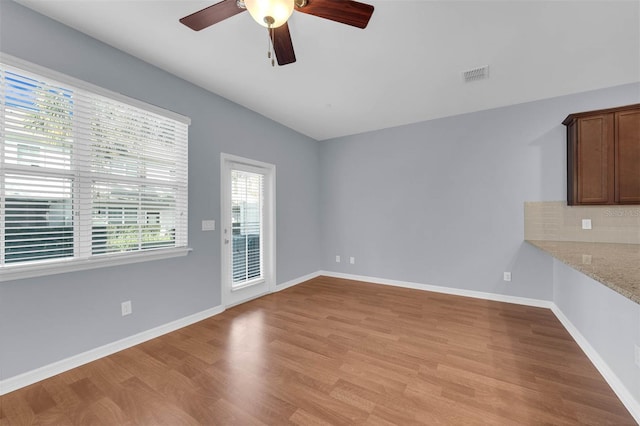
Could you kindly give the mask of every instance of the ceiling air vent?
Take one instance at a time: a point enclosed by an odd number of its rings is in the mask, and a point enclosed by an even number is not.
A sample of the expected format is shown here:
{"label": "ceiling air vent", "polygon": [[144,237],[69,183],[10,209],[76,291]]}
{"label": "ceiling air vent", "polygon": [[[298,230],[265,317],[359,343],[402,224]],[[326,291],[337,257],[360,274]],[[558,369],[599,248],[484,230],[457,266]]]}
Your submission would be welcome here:
{"label": "ceiling air vent", "polygon": [[468,70],[462,73],[464,81],[469,82],[480,80],[488,78],[489,74],[489,65]]}

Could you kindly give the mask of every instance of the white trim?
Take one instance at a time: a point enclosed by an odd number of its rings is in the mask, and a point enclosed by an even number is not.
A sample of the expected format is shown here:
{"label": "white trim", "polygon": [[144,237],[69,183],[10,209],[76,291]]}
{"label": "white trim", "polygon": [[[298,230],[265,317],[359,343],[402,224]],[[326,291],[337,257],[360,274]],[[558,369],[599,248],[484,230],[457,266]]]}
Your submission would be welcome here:
{"label": "white trim", "polygon": [[[217,306],[154,328],[87,351],[70,357],[0,381],[0,396],[80,366],[142,343],[224,312],[226,308],[222,304]],[[307,281],[321,275],[320,270],[315,272],[292,280],[276,286],[276,292],[284,289]],[[257,296],[253,299],[270,294],[266,292]]]}
{"label": "white trim", "polygon": [[233,163],[240,164],[254,168],[258,168],[257,169],[256,173],[262,173],[261,169],[275,170],[275,165],[270,163],[264,162],[226,153],[222,152],[221,154],[221,160],[225,160]]}
{"label": "white trim", "polygon": [[[256,298],[265,294],[276,291],[276,234],[276,165],[221,152],[220,156],[221,212],[221,231],[220,235],[221,253],[221,297],[222,305],[228,307],[234,306]],[[264,219],[265,223],[264,244],[263,248],[264,254],[264,278],[266,285],[266,292],[250,293],[244,298],[237,297],[232,301],[233,290],[226,287],[231,279],[231,242],[232,236],[230,231],[231,217],[230,195],[231,171],[234,167],[242,170],[246,170],[264,175],[265,179],[264,183],[265,197]],[[249,285],[234,288],[236,290],[245,290],[256,286]]]}
{"label": "white trim", "polygon": [[[70,169],[45,171],[29,166],[14,164],[3,164],[5,173],[26,174],[25,179],[37,176],[67,180],[73,184],[73,224],[68,226],[73,228],[72,256],[53,259],[6,263],[6,247],[1,248],[2,262],[0,266],[0,282],[120,265],[184,256],[188,254],[188,217],[184,214],[188,209],[188,132],[189,118],[109,90],[91,84],[7,54],[0,51],[0,67],[5,71],[12,70],[28,78],[34,78],[42,82],[42,89],[59,84],[72,90],[75,98],[72,124],[74,137],[84,121],[92,118],[91,109],[94,102],[103,97],[110,105],[132,107],[129,113],[140,114],[152,121],[170,126],[175,133],[176,144],[179,152],[184,147],[176,159],[178,173],[174,181],[153,178],[123,177],[101,172],[90,173],[88,168],[89,158],[84,143],[73,144]],[[91,194],[91,184],[95,178],[112,184],[123,183],[134,185],[149,184],[166,185],[176,191],[174,212],[178,215],[173,226],[175,233],[175,243],[163,248],[145,249],[116,253],[96,255],[91,254],[91,208],[94,204]],[[7,234],[2,222],[2,234]],[[3,208],[3,221],[6,215]],[[2,120],[7,121],[3,113]]]}
{"label": "white trim", "polygon": [[230,290],[232,294],[234,292],[243,290],[248,288],[254,286],[265,284],[266,280],[263,278],[258,278],[250,281],[246,281],[244,284],[236,286],[232,286]]}
{"label": "white trim", "polygon": [[166,248],[139,252],[98,256],[87,259],[68,258],[68,260],[62,259],[58,259],[47,262],[40,261],[36,264],[17,264],[14,266],[5,266],[0,269],[0,282],[58,274],[112,266],[167,259],[169,258],[186,256],[193,249],[189,248]]}
{"label": "white trim", "polygon": [[321,271],[316,271],[316,272],[291,280],[281,284],[276,285],[275,291],[278,292],[294,286],[310,280],[318,277],[322,275]]}
{"label": "white trim", "polygon": [[633,394],[622,382],[607,363],[591,345],[588,341],[564,314],[558,306],[553,304],[551,310],[576,342],[613,390],[623,404],[629,411],[636,421],[640,424],[640,403],[634,398]]}
{"label": "white trim", "polygon": [[235,301],[227,305],[225,305],[225,309],[229,309],[243,304],[270,294],[272,292],[268,291],[264,291],[264,292],[258,294],[252,295],[245,299]]}
{"label": "white trim", "polygon": [[527,298],[489,293],[409,282],[326,271],[318,271],[316,276],[325,276],[385,285],[456,295],[495,301],[550,309],[555,315],[612,389],[636,421],[640,425],[640,404],[633,394],[623,383],[587,340],[571,322],[554,302],[545,300]]}
{"label": "white trim", "polygon": [[[224,305],[220,305],[206,310],[154,328],[90,350],[50,364],[0,381],[0,396],[29,385],[115,353],[134,346],[221,313],[225,311]],[[322,275],[320,271],[297,278],[276,286],[276,291],[280,291]],[[251,299],[259,298],[270,293],[266,292]]]}
{"label": "white trim", "polygon": [[119,101],[145,110],[180,122],[187,125],[191,125],[191,118],[180,114],[116,92],[101,87],[76,78],[30,62],[0,51],[0,62],[18,68],[55,80],[59,83],[71,85],[117,101]]}
{"label": "white trim", "polygon": [[224,312],[225,308],[220,305],[215,307],[208,309],[151,329],[87,351],[33,370],[0,381],[0,396],[21,388],[99,359],[158,337]]}
{"label": "white trim", "polygon": [[228,225],[231,221],[227,200],[230,200],[230,189],[228,173],[228,164],[225,156],[221,152],[220,159],[220,221],[220,263],[220,294],[222,306],[227,306],[228,300],[227,293],[231,293],[225,288],[229,274],[229,264],[231,261],[231,250],[227,247],[232,244],[232,232],[230,232]]}
{"label": "white trim", "polygon": [[316,271],[316,272],[303,276],[275,286],[275,290],[265,292],[237,302],[225,306],[228,309],[234,307],[267,295],[274,292],[278,292],[318,277],[321,275],[320,271]]}
{"label": "white trim", "polygon": [[[604,378],[633,417],[640,425],[640,404],[593,347],[564,314],[556,304],[549,301],[488,293],[379,278],[340,273],[320,270],[286,282],[276,286],[276,291],[281,291],[320,276],[324,276],[354,280],[372,283],[469,297],[550,309],[555,315]],[[225,307],[220,305],[215,307],[117,341],[68,358],[4,380],[0,380],[0,396],[5,394],[112,354],[221,313],[225,311]],[[264,293],[258,297],[268,294]]]}
{"label": "white trim", "polygon": [[331,277],[353,280],[385,285],[421,290],[468,297],[529,306],[536,307],[550,308],[555,305],[550,301],[506,295],[482,292],[470,290],[440,286],[410,282],[400,281],[381,278],[348,274],[325,271],[320,271],[319,275],[323,275]]}

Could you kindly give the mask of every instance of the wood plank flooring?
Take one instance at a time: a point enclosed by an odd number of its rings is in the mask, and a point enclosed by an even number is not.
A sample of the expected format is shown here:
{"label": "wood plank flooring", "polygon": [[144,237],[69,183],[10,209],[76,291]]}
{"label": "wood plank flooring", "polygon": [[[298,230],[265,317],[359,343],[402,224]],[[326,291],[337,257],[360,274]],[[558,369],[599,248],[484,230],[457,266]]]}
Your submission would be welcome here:
{"label": "wood plank flooring", "polygon": [[1,400],[0,425],[350,425],[357,424],[382,425],[577,425],[636,425],[617,397],[550,310],[343,280],[321,277],[233,308],[217,316],[6,395]]}

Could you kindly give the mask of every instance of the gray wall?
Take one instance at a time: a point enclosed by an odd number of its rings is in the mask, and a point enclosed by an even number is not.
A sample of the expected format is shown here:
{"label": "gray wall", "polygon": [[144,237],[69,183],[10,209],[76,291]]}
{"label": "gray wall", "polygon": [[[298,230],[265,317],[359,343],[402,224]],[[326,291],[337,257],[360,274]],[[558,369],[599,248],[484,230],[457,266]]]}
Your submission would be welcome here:
{"label": "gray wall", "polygon": [[[591,336],[598,347],[607,344],[596,333],[608,333],[614,324],[602,331],[583,317],[593,302],[603,317],[608,308],[598,303],[598,294],[581,295],[580,279],[564,270],[559,272],[550,257],[523,242],[523,201],[565,200],[565,143],[562,119],[572,112],[640,102],[640,84],[628,85],[405,126],[318,143],[229,102],[7,0],[0,0],[0,49],[8,53],[191,117],[190,140],[190,245],[195,251],[183,258],[0,283],[0,379],[4,379],[220,304],[219,232],[199,232],[201,219],[220,219],[219,154],[225,152],[277,164],[277,268],[279,284],[321,269],[346,273],[556,301],[587,337]],[[616,352],[606,357],[621,367],[615,371],[623,376],[628,370],[628,346],[634,343],[629,329],[618,344],[625,358],[620,361]],[[120,315],[120,301],[132,299],[135,313],[123,319]],[[507,285],[502,280],[502,271],[513,271],[513,281]],[[350,255],[356,258],[355,266],[345,262]],[[335,254],[343,256],[343,263],[335,264]]]}
{"label": "gray wall", "polygon": [[[189,244],[194,250],[187,257],[0,283],[0,379],[4,379],[213,307],[220,304],[220,233],[199,231],[201,219],[220,219],[220,153],[225,152],[275,164],[277,169],[277,283],[283,283],[319,270],[320,254],[316,243],[319,239],[319,143],[220,97],[216,96],[143,62],[10,1],[0,0],[0,50],[18,57],[92,83],[191,117],[189,144]],[[134,314],[123,319],[120,314],[120,302],[132,299]]]}
{"label": "gray wall", "polygon": [[554,260],[554,302],[563,313],[609,366],[620,380],[635,398],[636,404],[640,404],[640,371],[634,361],[634,345],[640,344],[640,305],[617,293],[602,284],[558,261]]}
{"label": "gray wall", "polygon": [[[640,372],[634,364],[634,344],[640,344],[640,306],[523,242],[523,201],[566,200],[566,150],[565,128],[560,123],[569,113],[640,102],[640,83],[622,86],[469,114],[342,138],[323,143],[321,151],[321,201],[322,267],[326,270],[358,275],[549,300],[553,301],[600,356],[639,403],[640,399]],[[513,271],[513,281],[507,284],[502,281],[502,271]],[[343,260],[351,256],[357,258],[354,266]],[[335,264],[335,255],[342,255],[343,262]]]}
{"label": "gray wall", "polygon": [[[640,102],[640,84],[630,84],[601,90],[457,116],[331,140],[323,143],[321,151],[321,191],[322,267],[326,270],[372,277],[548,300],[552,300],[553,270],[551,258],[523,242],[523,202],[528,201],[566,200],[566,148],[565,129],[561,122],[569,113]],[[502,279],[503,271],[512,271],[512,282],[507,284]],[[352,256],[356,258],[354,266],[343,260]],[[342,263],[335,263],[335,255],[343,256]]]}

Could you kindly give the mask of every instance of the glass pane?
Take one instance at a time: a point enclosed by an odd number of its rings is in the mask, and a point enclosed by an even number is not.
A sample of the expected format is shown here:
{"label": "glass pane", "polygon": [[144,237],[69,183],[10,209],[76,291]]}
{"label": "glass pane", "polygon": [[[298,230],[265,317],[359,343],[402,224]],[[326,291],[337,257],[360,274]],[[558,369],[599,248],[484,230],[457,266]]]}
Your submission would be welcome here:
{"label": "glass pane", "polygon": [[141,234],[141,249],[148,249],[171,246],[175,246],[175,233],[177,220],[176,205],[176,189],[157,187],[144,187],[142,191],[141,200],[142,215]]}
{"label": "glass pane", "polygon": [[5,75],[4,111],[4,134],[3,147],[6,164],[13,164],[65,170],[70,170],[73,139],[72,123],[74,104],[72,90],[51,85],[23,75],[7,71]]}
{"label": "glass pane", "polygon": [[5,240],[5,263],[11,263],[68,257],[74,257],[74,239],[72,189],[72,183],[71,179],[55,178],[48,178],[18,175],[7,175],[5,181],[6,193]]}
{"label": "glass pane", "polygon": [[152,187],[104,182],[94,182],[92,189],[92,254],[99,254],[132,251],[175,246],[176,212],[176,190],[171,188]]}
{"label": "glass pane", "polygon": [[91,120],[90,129],[91,168],[93,172],[130,177],[147,178],[170,182],[175,181],[178,177],[180,165],[180,147],[179,128],[171,121],[147,112],[112,101],[106,98],[94,97],[91,102],[90,111]]}
{"label": "glass pane", "polygon": [[263,194],[263,175],[241,171],[233,170],[232,175],[232,258],[232,268],[233,286],[239,286],[251,280],[262,278],[262,232],[263,226],[262,222]]}

